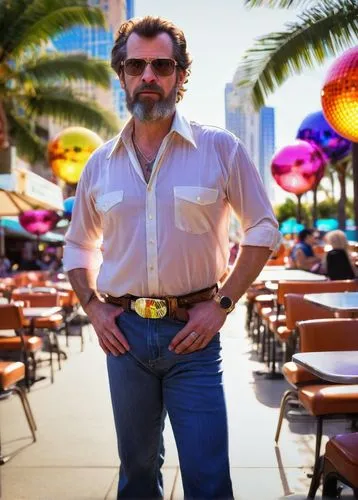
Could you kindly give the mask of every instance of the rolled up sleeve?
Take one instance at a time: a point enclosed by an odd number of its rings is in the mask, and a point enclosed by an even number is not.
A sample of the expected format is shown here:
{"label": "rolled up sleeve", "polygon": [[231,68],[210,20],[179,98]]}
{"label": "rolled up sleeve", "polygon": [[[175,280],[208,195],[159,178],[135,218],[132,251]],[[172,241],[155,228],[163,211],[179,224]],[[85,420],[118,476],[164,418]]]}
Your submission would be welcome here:
{"label": "rolled up sleeve", "polygon": [[84,170],[77,188],[70,226],[65,236],[65,242],[63,262],[65,271],[69,271],[76,268],[99,269],[103,261],[100,247],[102,242],[102,224],[101,217],[96,208],[91,192],[89,180],[89,172],[90,163],[94,161],[92,157]]}
{"label": "rolled up sleeve", "polygon": [[237,144],[232,154],[230,162],[230,169],[227,190],[228,200],[240,222],[242,234],[240,244],[243,246],[260,246],[269,248],[275,251],[281,240],[281,235],[278,229],[278,223],[274,215],[272,207],[264,188],[263,184],[257,170],[249,157],[243,144],[238,140]]}

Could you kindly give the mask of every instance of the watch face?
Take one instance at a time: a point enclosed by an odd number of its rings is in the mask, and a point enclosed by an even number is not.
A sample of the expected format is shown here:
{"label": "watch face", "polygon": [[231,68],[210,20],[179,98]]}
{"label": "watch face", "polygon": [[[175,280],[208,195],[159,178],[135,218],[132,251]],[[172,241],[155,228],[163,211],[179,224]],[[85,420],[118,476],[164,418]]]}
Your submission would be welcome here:
{"label": "watch face", "polygon": [[220,306],[224,309],[229,309],[232,305],[232,301],[229,297],[225,296],[223,296],[220,301]]}

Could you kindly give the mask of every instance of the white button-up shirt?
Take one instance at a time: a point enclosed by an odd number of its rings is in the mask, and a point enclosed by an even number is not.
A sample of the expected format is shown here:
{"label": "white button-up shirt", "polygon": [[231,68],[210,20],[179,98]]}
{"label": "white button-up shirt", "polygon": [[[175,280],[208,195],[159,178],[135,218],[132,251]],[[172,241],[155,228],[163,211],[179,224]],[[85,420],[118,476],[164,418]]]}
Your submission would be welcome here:
{"label": "white button-up shirt", "polygon": [[65,239],[64,261],[65,271],[77,268],[99,269],[97,287],[99,292],[118,297],[127,293],[143,297],[149,296],[182,295],[211,286],[222,277],[228,265],[229,247],[228,233],[231,207],[239,219],[242,230],[241,245],[262,246],[274,249],[280,240],[277,222],[257,171],[239,139],[223,129],[189,122],[177,110],[171,128],[164,139],[157,155],[149,183],[145,180],[131,140],[133,124],[131,119],[119,135],[96,150],[87,163],[78,185],[71,223]]}

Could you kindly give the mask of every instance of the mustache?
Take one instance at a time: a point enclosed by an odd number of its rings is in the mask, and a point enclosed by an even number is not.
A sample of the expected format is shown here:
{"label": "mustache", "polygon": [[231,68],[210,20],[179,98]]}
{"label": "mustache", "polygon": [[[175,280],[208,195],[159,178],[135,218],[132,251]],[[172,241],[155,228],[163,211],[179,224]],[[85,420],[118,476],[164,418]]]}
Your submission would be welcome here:
{"label": "mustache", "polygon": [[143,84],[135,90],[134,95],[135,96],[144,91],[151,91],[156,92],[162,96],[163,96],[163,91],[160,86],[154,83],[155,84]]}

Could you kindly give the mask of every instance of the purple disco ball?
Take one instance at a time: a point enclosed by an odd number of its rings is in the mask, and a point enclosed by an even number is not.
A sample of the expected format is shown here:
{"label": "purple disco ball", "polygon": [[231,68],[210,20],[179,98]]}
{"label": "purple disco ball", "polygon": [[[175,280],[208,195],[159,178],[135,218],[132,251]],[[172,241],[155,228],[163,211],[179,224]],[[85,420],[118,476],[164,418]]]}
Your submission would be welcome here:
{"label": "purple disco ball", "polygon": [[51,210],[37,210],[29,210],[22,212],[19,216],[19,221],[22,227],[27,231],[32,234],[38,235],[38,236],[46,233],[54,228],[58,222],[60,218],[56,212]]}
{"label": "purple disco ball", "polygon": [[276,153],[272,159],[271,168],[272,175],[279,186],[286,191],[299,195],[316,188],[323,176],[326,163],[325,159],[319,147],[312,143],[301,140],[296,140],[291,144],[283,148]]}
{"label": "purple disco ball", "polygon": [[350,153],[351,149],[351,141],[340,136],[328,123],[322,111],[318,111],[307,116],[300,125],[296,138],[299,139],[313,142],[320,147],[330,160],[340,160]]}

